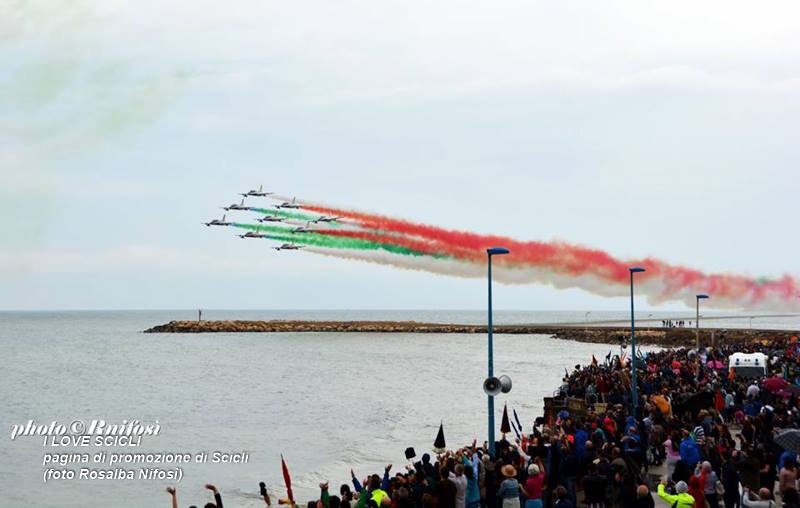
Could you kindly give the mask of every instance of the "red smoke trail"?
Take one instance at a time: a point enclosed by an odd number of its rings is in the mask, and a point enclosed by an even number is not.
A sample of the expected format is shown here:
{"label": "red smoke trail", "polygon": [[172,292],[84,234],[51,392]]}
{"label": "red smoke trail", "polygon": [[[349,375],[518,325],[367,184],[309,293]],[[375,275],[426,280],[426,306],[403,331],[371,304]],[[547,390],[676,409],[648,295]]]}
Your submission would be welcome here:
{"label": "red smoke trail", "polygon": [[347,217],[358,221],[366,228],[422,237],[469,252],[475,252],[476,259],[485,257],[485,249],[501,244],[514,252],[513,258],[499,258],[500,263],[506,262],[514,264],[522,262],[536,266],[547,266],[558,272],[579,275],[589,272],[604,279],[615,282],[627,281],[629,264],[620,262],[604,252],[559,242],[546,243],[533,241],[521,242],[510,238],[451,230],[360,212],[309,205],[304,205],[305,209],[325,214],[333,214]]}
{"label": "red smoke trail", "polygon": [[[725,299],[734,304],[752,306],[773,301],[796,309],[800,303],[800,287],[795,279],[787,275],[775,280],[759,281],[747,276],[724,274],[706,274],[698,270],[669,264],[658,259],[620,260],[603,251],[561,242],[523,242],[505,237],[452,230],[361,212],[304,203],[303,208],[322,214],[347,217],[360,223],[362,227],[380,232],[389,232],[425,239],[429,242],[424,250],[419,246],[413,248],[427,253],[432,251],[471,261],[484,259],[486,248],[501,245],[509,248],[514,255],[499,258],[498,262],[509,267],[528,265],[549,270],[556,274],[576,276],[590,275],[614,285],[627,284],[629,280],[628,267],[640,264],[648,270],[636,277],[642,284],[651,284],[650,292],[662,297],[680,298],[686,301],[694,298],[694,292],[706,292],[714,295],[714,303],[722,304]],[[374,233],[362,238],[387,243],[413,240]]]}

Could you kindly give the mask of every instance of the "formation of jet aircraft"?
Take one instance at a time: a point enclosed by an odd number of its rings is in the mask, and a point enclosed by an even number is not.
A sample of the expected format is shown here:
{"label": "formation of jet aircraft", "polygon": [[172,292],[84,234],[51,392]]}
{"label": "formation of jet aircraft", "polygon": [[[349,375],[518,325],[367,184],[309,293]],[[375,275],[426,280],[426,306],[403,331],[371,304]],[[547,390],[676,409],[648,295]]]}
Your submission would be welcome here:
{"label": "formation of jet aircraft", "polygon": [[[245,205],[245,199],[252,197],[268,197],[274,193],[265,191],[262,184],[258,188],[238,193],[242,197],[241,202],[222,207],[226,211],[248,211],[259,210],[255,207]],[[315,231],[314,225],[322,223],[333,223],[339,221],[342,217],[322,215],[315,219],[309,220],[303,225],[285,229],[284,231],[291,234],[308,233]],[[273,214],[268,214],[254,220],[260,223],[286,223],[287,219],[278,215],[278,211]],[[294,196],[290,201],[285,201],[273,206],[277,209],[299,209],[303,207]],[[209,226],[227,226],[238,225],[227,219],[224,213],[221,219],[213,219],[202,224]],[[272,238],[268,232],[254,231],[248,231],[238,237],[243,238]],[[272,248],[276,250],[299,250],[305,246],[290,242]]]}

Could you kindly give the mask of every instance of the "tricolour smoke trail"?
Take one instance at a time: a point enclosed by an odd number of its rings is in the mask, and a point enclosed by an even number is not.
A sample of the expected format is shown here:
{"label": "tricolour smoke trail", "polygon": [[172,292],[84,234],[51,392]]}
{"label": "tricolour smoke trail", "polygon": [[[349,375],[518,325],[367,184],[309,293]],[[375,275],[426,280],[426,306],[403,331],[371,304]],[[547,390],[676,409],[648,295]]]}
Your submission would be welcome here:
{"label": "tricolour smoke trail", "polygon": [[[651,303],[679,300],[691,305],[697,292],[711,293],[713,299],[704,305],[726,308],[739,307],[769,309],[800,310],[800,293],[797,280],[788,275],[776,280],[755,279],[740,275],[708,274],[652,258],[637,260],[620,260],[603,251],[561,242],[520,241],[511,238],[453,230],[372,214],[298,201],[304,210],[324,215],[345,217],[342,223],[315,227],[313,233],[293,233],[286,227],[235,223],[236,227],[271,233],[269,238],[281,241],[301,243],[328,255],[464,277],[483,276],[485,265],[485,248],[497,245],[508,247],[513,255],[496,258],[496,280],[508,283],[545,283],[560,288],[578,287],[600,295],[623,296],[627,294],[629,278],[628,266],[643,265],[648,271],[637,276],[637,292],[646,296]],[[265,209],[253,209],[258,212],[273,214],[277,212],[291,224],[301,224],[317,217],[301,212]]]}
{"label": "tricolour smoke trail", "polygon": [[[530,282],[544,282],[560,287],[578,287],[598,294],[625,295],[629,279],[628,267],[642,264],[648,271],[637,275],[637,290],[653,303],[678,300],[693,304],[695,293],[703,292],[711,294],[713,298],[704,305],[726,308],[737,307],[767,309],[800,310],[800,286],[796,279],[787,275],[775,280],[762,280],[740,275],[720,274],[706,274],[697,270],[670,264],[654,258],[635,260],[620,260],[605,252],[563,242],[519,241],[511,238],[452,230],[378,215],[302,202],[303,209],[322,214],[342,216],[359,223],[366,232],[363,237],[375,241],[406,243],[414,241],[421,241],[437,252],[453,259],[468,262],[485,263],[485,248],[497,245],[508,247],[513,255],[497,258],[498,267],[514,268],[514,283],[528,278]],[[446,272],[463,277],[463,270],[454,270],[450,265],[428,270],[438,273]],[[325,231],[330,235],[337,234],[332,231]]]}
{"label": "tricolour smoke trail", "polygon": [[297,212],[287,211],[279,209],[252,207],[250,211],[265,215],[270,215],[280,217],[286,219],[292,219],[300,221],[304,223],[315,220],[319,216]]}
{"label": "tricolour smoke trail", "polygon": [[327,229],[319,229],[314,232],[325,235],[344,238],[352,238],[359,239],[380,244],[388,244],[401,246],[417,252],[437,258],[444,257],[457,257],[477,261],[480,254],[462,249],[449,249],[447,245],[438,242],[393,234],[377,233],[373,231],[353,230]]}
{"label": "tricolour smoke trail", "polygon": [[320,234],[315,232],[299,233],[292,233],[290,229],[277,226],[261,225],[242,223],[231,223],[232,227],[265,233],[267,239],[291,243],[338,249],[352,249],[364,251],[375,250],[380,250],[400,255],[411,256],[422,256],[425,254],[400,245],[379,243],[355,238],[341,238]]}

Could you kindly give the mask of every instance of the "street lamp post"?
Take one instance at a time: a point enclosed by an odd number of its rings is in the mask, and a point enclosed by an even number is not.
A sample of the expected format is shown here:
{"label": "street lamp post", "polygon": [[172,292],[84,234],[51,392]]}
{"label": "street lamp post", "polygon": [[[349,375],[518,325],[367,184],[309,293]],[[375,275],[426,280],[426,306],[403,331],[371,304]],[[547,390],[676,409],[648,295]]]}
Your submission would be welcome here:
{"label": "street lamp post", "polygon": [[[488,378],[493,377],[493,333],[492,310],[492,275],[491,268],[493,255],[502,255],[510,253],[508,249],[501,247],[487,248],[488,260]],[[495,457],[494,420],[494,395],[488,395],[488,432],[489,452],[490,456]]]}
{"label": "street lamp post", "polygon": [[631,318],[631,341],[632,355],[631,359],[632,371],[632,413],[635,419],[638,402],[637,387],[636,354],[635,329],[634,306],[634,273],[644,272],[646,270],[641,267],[629,267],[630,277],[630,296]]}
{"label": "street lamp post", "polygon": [[696,294],[696,348],[699,352],[700,347],[699,332],[699,320],[700,316],[699,311],[699,303],[701,299],[706,299],[711,298],[706,294]]}

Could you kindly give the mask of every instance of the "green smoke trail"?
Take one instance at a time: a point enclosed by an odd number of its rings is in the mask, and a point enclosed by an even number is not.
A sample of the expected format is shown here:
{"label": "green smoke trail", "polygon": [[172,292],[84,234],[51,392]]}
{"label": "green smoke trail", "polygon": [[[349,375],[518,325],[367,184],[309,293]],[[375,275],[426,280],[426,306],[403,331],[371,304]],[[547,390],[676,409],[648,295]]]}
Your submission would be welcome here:
{"label": "green smoke trail", "polygon": [[290,233],[290,229],[285,227],[269,225],[260,225],[244,223],[239,223],[235,222],[230,225],[237,228],[246,229],[253,231],[270,233],[281,234],[286,233]]}
{"label": "green smoke trail", "polygon": [[312,232],[292,234],[290,229],[278,226],[269,226],[241,223],[231,223],[235,227],[259,232],[267,233],[267,238],[278,241],[291,242],[319,247],[338,249],[377,250],[383,250],[395,254],[413,256],[428,256],[438,259],[445,259],[450,256],[437,254],[431,255],[415,250],[389,243],[382,243],[354,238],[336,237]]}
{"label": "green smoke trail", "polygon": [[258,208],[250,208],[251,211],[267,215],[271,215],[289,219],[297,220],[305,222],[315,221],[319,217],[316,215],[310,215],[297,212],[285,211],[280,209]]}

